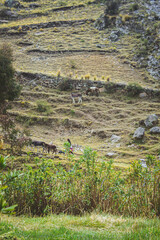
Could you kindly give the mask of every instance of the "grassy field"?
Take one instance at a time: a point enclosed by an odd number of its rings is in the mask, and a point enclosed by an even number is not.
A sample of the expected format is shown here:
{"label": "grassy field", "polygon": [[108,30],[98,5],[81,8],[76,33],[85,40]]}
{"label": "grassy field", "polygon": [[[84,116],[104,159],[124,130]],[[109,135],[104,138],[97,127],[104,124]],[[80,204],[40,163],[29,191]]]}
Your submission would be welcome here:
{"label": "grassy field", "polygon": [[56,215],[40,218],[14,217],[0,216],[1,220],[0,225],[0,239],[47,239],[45,240],[54,239],[63,239],[67,240],[80,239],[86,240],[97,239],[101,240],[110,239],[116,240],[117,239],[121,239],[125,240],[130,239],[138,240],[142,239],[151,240],[158,240],[160,237],[160,223],[158,219],[150,220],[137,218],[133,219],[130,218],[118,217],[110,215],[100,215],[96,214],[87,215],[82,217],[78,217],[62,215],[56,216]]}
{"label": "grassy field", "polygon": [[[20,99],[14,102],[10,114],[16,116],[17,121],[20,126],[26,128],[30,133],[33,139],[38,139],[47,142],[52,142],[57,145],[59,150],[63,149],[63,145],[67,138],[71,139],[72,143],[80,145],[83,150],[88,145],[97,151],[100,160],[105,157],[106,161],[108,161],[110,157],[106,153],[112,152],[116,167],[125,168],[129,167],[131,162],[135,159],[145,158],[149,154],[158,155],[159,151],[159,146],[160,136],[151,135],[148,130],[145,137],[144,142],[139,143],[134,141],[132,137],[135,130],[138,126],[140,120],[144,120],[150,114],[154,113],[159,115],[160,104],[158,99],[150,99],[130,98],[124,95],[101,93],[99,97],[93,96],[86,96],[84,95],[82,104],[71,104],[70,93],[46,88],[38,86],[32,89],[28,87],[23,89]],[[48,104],[49,109],[43,112],[38,112],[37,107],[38,101],[42,101],[43,104]],[[115,134],[121,137],[120,141],[116,143],[111,142],[111,136]],[[82,154],[81,152],[75,149],[75,153]],[[63,156],[59,156],[62,162]],[[25,151],[30,151],[26,149]]]}

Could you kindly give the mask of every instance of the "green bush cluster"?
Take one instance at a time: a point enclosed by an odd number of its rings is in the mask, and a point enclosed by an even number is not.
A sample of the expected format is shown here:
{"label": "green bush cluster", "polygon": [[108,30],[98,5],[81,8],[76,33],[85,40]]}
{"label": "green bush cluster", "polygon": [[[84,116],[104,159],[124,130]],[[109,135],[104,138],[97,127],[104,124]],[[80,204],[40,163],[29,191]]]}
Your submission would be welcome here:
{"label": "green bush cluster", "polygon": [[0,105],[3,104],[4,104],[5,100],[13,101],[14,99],[20,95],[21,88],[20,85],[18,85],[14,77],[15,69],[14,71],[13,64],[13,57],[12,50],[9,45],[5,44],[3,44],[0,49]]}
{"label": "green bush cluster", "polygon": [[43,100],[39,100],[36,102],[37,106],[37,110],[38,112],[42,112],[48,114],[52,113],[51,112],[51,106],[47,101]]}
{"label": "green bush cluster", "polygon": [[60,164],[55,165],[52,160],[47,160],[43,159],[41,163],[38,163],[36,158],[37,167],[33,169],[32,167],[27,167],[23,171],[19,170],[12,172],[5,173],[2,178],[2,185],[7,186],[4,190],[5,194],[5,198],[9,205],[17,204],[17,214],[21,214],[28,213],[34,215],[42,215],[50,213],[60,213],[64,212],[70,214],[81,214],[95,210],[101,211],[114,214],[121,214],[135,217],[138,216],[153,216],[160,215],[160,162],[153,158],[148,163],[147,169],[142,167],[139,161],[132,162],[132,166],[128,173],[126,173],[126,177],[122,176],[120,171],[114,170],[112,159],[108,162],[97,162],[97,153],[90,148],[86,148],[83,155],[75,162],[73,154],[69,164],[65,166],[59,163]]}
{"label": "green bush cluster", "polygon": [[137,96],[143,91],[143,89],[139,84],[135,83],[131,83],[127,86],[126,87],[126,91],[128,96],[132,97]]}
{"label": "green bush cluster", "polygon": [[73,88],[69,79],[64,79],[64,80],[60,82],[59,86],[59,90],[64,91],[68,91],[73,89],[71,88]]}
{"label": "green bush cluster", "polygon": [[109,15],[113,15],[118,13],[120,4],[121,1],[119,0],[112,0],[108,1],[109,0],[105,1],[106,6],[105,13],[105,14]]}
{"label": "green bush cluster", "polygon": [[129,8],[130,12],[135,11],[139,9],[139,7],[138,3],[134,3],[130,6],[130,10]]}
{"label": "green bush cluster", "polygon": [[116,87],[114,83],[112,82],[107,82],[107,84],[105,84],[105,91],[108,93],[114,93],[116,89]]}

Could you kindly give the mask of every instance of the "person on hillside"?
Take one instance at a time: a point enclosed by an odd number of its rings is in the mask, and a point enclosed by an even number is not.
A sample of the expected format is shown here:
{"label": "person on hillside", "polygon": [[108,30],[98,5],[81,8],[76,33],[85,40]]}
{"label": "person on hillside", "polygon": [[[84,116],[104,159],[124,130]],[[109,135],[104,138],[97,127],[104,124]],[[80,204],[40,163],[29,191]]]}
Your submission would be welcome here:
{"label": "person on hillside", "polygon": [[70,139],[67,139],[67,140],[70,145],[70,149],[69,153],[73,154],[73,149]]}

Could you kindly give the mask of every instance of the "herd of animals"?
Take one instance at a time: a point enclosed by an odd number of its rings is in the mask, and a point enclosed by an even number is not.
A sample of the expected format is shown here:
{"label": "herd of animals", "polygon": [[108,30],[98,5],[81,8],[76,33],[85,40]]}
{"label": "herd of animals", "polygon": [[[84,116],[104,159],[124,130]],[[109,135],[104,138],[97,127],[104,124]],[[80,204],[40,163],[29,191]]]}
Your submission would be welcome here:
{"label": "herd of animals", "polygon": [[[56,153],[65,154],[65,151],[59,150],[59,152],[57,146],[50,143],[51,144],[48,144],[43,141],[39,141],[33,140],[35,141],[30,140],[30,146],[37,147],[41,147],[43,148],[43,152],[47,151],[48,155],[51,151],[51,153],[55,153],[56,155]],[[73,145],[71,143],[70,139],[67,139],[67,141],[69,145],[69,153],[73,154]],[[76,145],[77,149],[78,147],[82,152],[82,149],[80,148],[81,146]]]}
{"label": "herd of animals", "polygon": [[[94,95],[99,96],[100,91],[98,87],[91,87],[86,90],[86,94],[87,96],[90,95]],[[82,93],[71,93],[71,98],[74,104],[75,104],[75,99],[77,99],[78,103],[82,103]]]}
{"label": "herd of animals", "polygon": [[[45,141],[40,141],[29,139],[25,137],[21,137],[17,140],[20,140],[22,142],[28,142],[29,146],[33,146],[34,148],[41,147],[43,148],[43,152],[45,152],[46,151],[49,155],[50,151],[52,153],[61,153],[65,154],[65,152],[61,150],[58,151],[57,146],[50,143],[50,144],[43,142]],[[86,95],[94,95],[99,96],[100,91],[99,88],[95,87],[89,87],[86,91]],[[71,93],[71,97],[74,104],[76,103],[75,101],[77,98],[78,102],[78,103],[82,103],[82,93]],[[73,153],[73,148],[70,139],[67,139],[68,142],[70,146],[70,153],[74,154]],[[4,148],[3,147],[3,139],[0,139],[0,149]],[[82,149],[78,146],[77,148],[81,150],[82,152]]]}

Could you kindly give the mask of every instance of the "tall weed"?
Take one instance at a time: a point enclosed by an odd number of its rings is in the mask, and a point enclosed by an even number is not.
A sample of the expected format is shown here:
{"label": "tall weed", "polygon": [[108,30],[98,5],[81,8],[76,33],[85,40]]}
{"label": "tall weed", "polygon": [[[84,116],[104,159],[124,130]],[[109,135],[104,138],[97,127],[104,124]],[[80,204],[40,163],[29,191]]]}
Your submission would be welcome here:
{"label": "tall weed", "polygon": [[[86,148],[83,155],[79,159],[75,161],[74,156],[70,157],[70,164],[65,166],[60,163],[55,165],[52,160],[43,159],[42,162],[36,161],[37,166],[34,170],[32,167],[26,167],[25,169],[7,173],[3,175],[3,185],[8,186],[5,190],[5,198],[9,205],[18,204],[18,209],[17,214],[28,213],[35,215],[42,215],[50,213],[57,213],[80,214],[96,210],[114,214],[121,214],[135,217],[138,216],[147,216],[151,217],[160,215],[160,163],[155,159],[154,161],[150,161],[147,168],[142,168],[141,164],[137,161],[133,162],[129,172],[126,172],[126,177],[122,176],[120,171],[114,169],[112,160],[106,163],[97,161],[97,153],[90,148]],[[69,158],[69,153],[65,156]]]}

